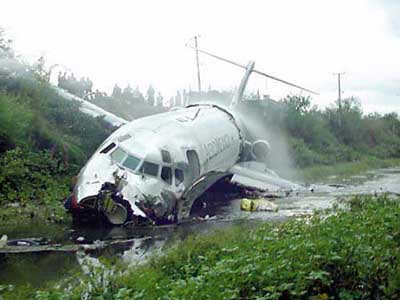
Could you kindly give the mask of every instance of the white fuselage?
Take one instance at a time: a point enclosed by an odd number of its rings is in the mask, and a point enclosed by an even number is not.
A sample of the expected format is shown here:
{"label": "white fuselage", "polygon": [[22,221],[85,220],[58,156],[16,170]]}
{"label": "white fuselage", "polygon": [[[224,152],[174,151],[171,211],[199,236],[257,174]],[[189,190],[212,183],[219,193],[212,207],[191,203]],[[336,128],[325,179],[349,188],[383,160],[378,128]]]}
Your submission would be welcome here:
{"label": "white fuselage", "polygon": [[[119,190],[131,205],[134,213],[144,216],[135,204],[139,198],[145,196],[157,197],[162,200],[166,193],[173,195],[178,201],[187,188],[191,186],[195,180],[211,172],[227,172],[240,158],[243,141],[238,125],[230,113],[218,107],[210,105],[198,105],[143,118],[133,121],[116,130],[99,148],[90,159],[80,173],[75,191],[78,204],[89,197],[96,197],[104,182],[114,183],[116,173],[123,178],[124,183]],[[124,160],[117,155],[116,149],[125,154]],[[130,155],[137,160],[133,164],[128,163]],[[113,147],[108,151],[103,150],[111,145]]]}

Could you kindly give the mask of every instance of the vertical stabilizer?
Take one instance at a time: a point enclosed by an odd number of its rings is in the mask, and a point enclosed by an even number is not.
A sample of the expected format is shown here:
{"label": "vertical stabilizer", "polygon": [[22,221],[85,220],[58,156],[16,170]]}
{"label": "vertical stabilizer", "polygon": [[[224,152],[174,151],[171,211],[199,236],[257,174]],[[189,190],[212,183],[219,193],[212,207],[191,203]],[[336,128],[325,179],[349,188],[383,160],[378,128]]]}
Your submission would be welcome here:
{"label": "vertical stabilizer", "polygon": [[254,68],[255,63],[254,61],[250,61],[247,66],[246,69],[246,71],[241,81],[239,86],[236,91],[231,102],[230,107],[231,109],[237,105],[241,100],[242,102],[243,94],[245,89],[249,78]]}

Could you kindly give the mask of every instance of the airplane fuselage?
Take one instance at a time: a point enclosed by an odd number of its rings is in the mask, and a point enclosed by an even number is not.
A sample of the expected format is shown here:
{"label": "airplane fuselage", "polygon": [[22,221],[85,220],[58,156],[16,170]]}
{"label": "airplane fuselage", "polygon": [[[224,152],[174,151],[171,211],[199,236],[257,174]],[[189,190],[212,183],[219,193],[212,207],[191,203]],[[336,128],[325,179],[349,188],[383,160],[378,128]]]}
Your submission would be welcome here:
{"label": "airplane fuselage", "polygon": [[[244,141],[237,120],[226,110],[214,105],[196,105],[135,120],[121,127],[110,136],[106,140],[93,155],[79,174],[74,193],[76,203],[79,208],[98,207],[99,203],[98,196],[105,183],[109,183],[115,187],[115,191],[123,202],[119,201],[119,205],[125,206],[129,203],[127,219],[132,218],[129,214],[161,220],[171,220],[182,219],[189,215],[191,205],[197,196],[222,177],[227,175],[228,170],[240,159]],[[105,214],[112,223],[124,223],[125,215],[121,206],[113,216],[113,211],[119,208],[111,207]],[[195,182],[201,178],[206,183],[189,194],[188,189],[193,187]]]}
{"label": "airplane fuselage", "polygon": [[[254,69],[254,61],[245,66],[210,54],[212,56],[246,69],[245,73],[233,97],[228,110],[216,105],[199,104],[176,110],[135,120],[119,128],[95,152],[79,174],[72,196],[66,202],[66,206],[77,216],[86,211],[101,213],[111,224],[123,224],[127,222],[138,222],[142,218],[158,223],[169,222],[177,222],[189,216],[193,202],[212,185],[224,177],[230,177],[231,182],[266,190],[283,188],[290,191],[297,186],[280,178],[265,166],[265,158],[270,149],[268,141],[262,139],[251,141],[245,135],[248,131],[238,116],[232,114],[237,114],[237,105],[242,101],[245,88],[252,71],[265,76],[299,88],[303,88]],[[85,109],[97,114],[102,112],[86,102]],[[121,123],[120,117],[107,116],[117,123]]]}

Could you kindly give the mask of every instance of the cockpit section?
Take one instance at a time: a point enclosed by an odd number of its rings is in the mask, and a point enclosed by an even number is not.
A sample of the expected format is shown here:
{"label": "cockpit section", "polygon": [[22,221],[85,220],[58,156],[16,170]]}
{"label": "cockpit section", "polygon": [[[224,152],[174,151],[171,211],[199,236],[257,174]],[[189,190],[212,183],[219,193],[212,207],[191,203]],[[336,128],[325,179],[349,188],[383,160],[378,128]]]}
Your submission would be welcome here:
{"label": "cockpit section", "polygon": [[144,159],[130,153],[119,145],[118,146],[113,142],[101,149],[100,153],[109,155],[112,162],[118,165],[122,168],[134,173],[138,173],[158,178],[168,186],[177,187],[183,184],[185,178],[183,170],[175,166],[174,166],[172,157],[170,152],[164,149],[160,150],[161,162],[150,161],[145,158]]}

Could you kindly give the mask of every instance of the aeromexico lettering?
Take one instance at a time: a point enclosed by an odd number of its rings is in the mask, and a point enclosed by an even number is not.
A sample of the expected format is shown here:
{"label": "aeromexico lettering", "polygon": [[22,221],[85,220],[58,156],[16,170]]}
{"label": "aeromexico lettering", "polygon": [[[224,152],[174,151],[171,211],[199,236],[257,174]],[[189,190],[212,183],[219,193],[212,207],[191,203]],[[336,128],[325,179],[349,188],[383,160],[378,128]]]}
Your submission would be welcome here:
{"label": "aeromexico lettering", "polygon": [[206,161],[209,161],[216,157],[219,154],[223,152],[229,148],[234,144],[234,137],[228,134],[212,139],[211,141],[205,144],[202,144],[202,148],[206,154]]}

